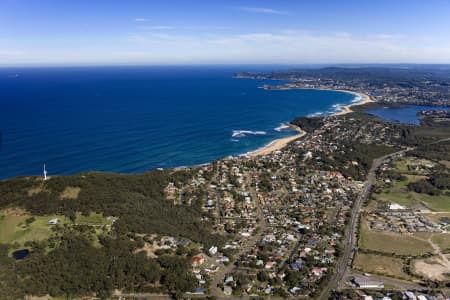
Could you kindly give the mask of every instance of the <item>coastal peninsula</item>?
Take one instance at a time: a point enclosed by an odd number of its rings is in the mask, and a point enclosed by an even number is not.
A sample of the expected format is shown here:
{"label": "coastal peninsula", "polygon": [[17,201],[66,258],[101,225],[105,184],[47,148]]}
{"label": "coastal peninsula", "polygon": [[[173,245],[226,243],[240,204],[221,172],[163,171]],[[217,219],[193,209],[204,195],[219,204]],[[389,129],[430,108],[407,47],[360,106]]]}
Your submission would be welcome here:
{"label": "coastal peninsula", "polygon": [[341,110],[340,111],[333,114],[334,115],[338,116],[339,115],[344,115],[353,112],[352,107],[364,105],[369,103],[374,102],[369,95],[362,93],[358,93],[350,91],[344,90],[338,90],[336,91],[340,91],[354,94],[355,96],[363,98],[361,99],[363,100],[348,105],[340,106],[336,107]]}

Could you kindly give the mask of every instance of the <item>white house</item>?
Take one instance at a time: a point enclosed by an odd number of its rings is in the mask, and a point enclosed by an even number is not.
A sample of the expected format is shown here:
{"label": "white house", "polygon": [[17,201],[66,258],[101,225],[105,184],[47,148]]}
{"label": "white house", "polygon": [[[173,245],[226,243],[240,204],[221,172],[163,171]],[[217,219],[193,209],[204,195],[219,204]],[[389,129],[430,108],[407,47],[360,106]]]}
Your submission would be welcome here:
{"label": "white house", "polygon": [[56,218],[49,220],[48,223],[50,225],[55,225],[59,223],[59,220]]}
{"label": "white house", "polygon": [[217,246],[214,246],[210,247],[208,251],[209,251],[210,255],[215,255],[217,253],[218,249],[218,248]]}

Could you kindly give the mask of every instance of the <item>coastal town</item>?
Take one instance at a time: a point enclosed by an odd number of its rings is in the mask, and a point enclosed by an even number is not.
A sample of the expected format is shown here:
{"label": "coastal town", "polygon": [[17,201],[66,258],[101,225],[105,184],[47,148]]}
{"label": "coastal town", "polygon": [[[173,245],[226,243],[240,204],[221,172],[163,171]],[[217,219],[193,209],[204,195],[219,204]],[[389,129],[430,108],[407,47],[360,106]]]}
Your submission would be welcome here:
{"label": "coastal town", "polygon": [[[73,258],[71,249],[92,244],[89,254],[96,253],[106,268],[114,267],[118,256],[126,262],[141,260],[140,266],[132,265],[134,285],[105,292],[107,296],[117,299],[201,298],[206,299],[254,299],[259,298],[308,299],[444,299],[448,294],[450,207],[448,109],[420,111],[421,127],[386,121],[364,113],[364,109],[382,103],[372,91],[350,83],[313,83],[295,79],[293,82],[265,89],[306,88],[327,88],[351,91],[359,101],[339,108],[340,112],[324,117],[298,117],[282,129],[290,132],[291,136],[277,140],[258,150],[238,156],[229,156],[200,166],[160,169],[141,175],[116,175],[97,173],[84,173],[72,176],[48,176],[44,167],[44,177],[19,179],[1,182],[2,200],[8,208],[1,211],[1,221],[20,218],[19,228],[4,237],[10,244],[17,261],[28,267],[27,272],[34,272],[34,261],[45,258],[45,251],[55,251],[60,243],[68,250],[55,259],[55,265],[67,255],[69,263],[78,263]],[[39,242],[16,238],[18,229],[34,235],[45,230],[44,240]],[[26,286],[45,293],[49,288],[27,282]],[[0,262],[6,268],[15,268],[14,262]],[[117,286],[125,275],[117,275]],[[432,105],[445,105],[449,103],[437,101]],[[125,244],[114,245],[119,240]]]}
{"label": "coastal town", "polygon": [[450,0],[338,0],[195,0],[124,0],[0,0],[0,300],[450,300]]}
{"label": "coastal town", "polygon": [[[404,139],[395,124],[385,123],[375,119],[363,119],[350,114],[350,107],[345,115],[341,113],[321,119],[320,125],[313,132],[303,133],[287,143],[272,144],[250,155],[226,158],[211,165],[203,166],[188,185],[173,189],[173,184],[167,187],[169,201],[180,202],[174,195],[201,185],[207,195],[202,208],[213,216],[217,233],[224,232],[235,237],[221,248],[214,247],[193,258],[193,272],[202,279],[196,292],[202,294],[211,294],[217,297],[267,296],[320,298],[323,290],[338,268],[338,259],[342,256],[347,227],[357,198],[362,192],[371,162],[371,154],[363,153],[359,155],[351,152],[362,151],[358,147],[368,146],[374,158],[390,152],[405,151]],[[368,212],[365,218],[373,232],[414,233],[421,232],[446,234],[446,225],[437,223],[411,209],[391,202],[384,208]],[[383,288],[383,280],[372,279],[360,275],[353,277],[343,277],[343,289],[373,288],[378,289]],[[393,159],[387,159],[376,172],[391,170],[390,163]],[[380,177],[378,181],[386,184],[390,184],[390,179]],[[303,122],[299,120],[293,126],[301,126]],[[405,289],[410,298],[415,295]]]}
{"label": "coastal town", "polygon": [[321,89],[340,90],[364,93],[378,103],[383,104],[393,104],[400,105],[405,104],[443,106],[449,106],[450,102],[450,91],[448,87],[448,77],[445,71],[440,72],[417,69],[412,68],[407,70],[401,69],[386,68],[331,68],[304,70],[294,71],[296,70],[274,72],[266,74],[257,74],[248,72],[244,72],[236,74],[237,78],[271,79],[274,80],[288,80],[288,82],[280,85],[270,85],[266,84],[262,87],[271,90],[302,89]]}

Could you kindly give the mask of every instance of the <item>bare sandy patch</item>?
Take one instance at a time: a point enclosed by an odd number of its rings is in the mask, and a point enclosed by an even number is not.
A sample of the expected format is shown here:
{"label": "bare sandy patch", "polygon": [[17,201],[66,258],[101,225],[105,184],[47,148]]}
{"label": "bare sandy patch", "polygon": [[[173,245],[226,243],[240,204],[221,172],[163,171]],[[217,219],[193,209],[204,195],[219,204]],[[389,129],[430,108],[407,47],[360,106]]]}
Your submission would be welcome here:
{"label": "bare sandy patch", "polygon": [[156,258],[155,252],[158,248],[157,245],[154,244],[156,243],[150,244],[146,242],[145,242],[143,247],[135,250],[135,253],[143,251],[146,252],[147,257],[152,258]]}
{"label": "bare sandy patch", "polygon": [[[166,237],[161,237],[161,239],[156,239],[157,235],[154,234],[149,237],[152,239],[152,242],[150,243],[146,241],[143,247],[136,249],[135,249],[134,253],[140,252],[142,251],[146,252],[147,256],[148,257],[152,258],[156,258],[157,256],[155,252],[160,249],[170,249],[171,247],[164,244],[162,240]],[[145,235],[141,234],[137,235],[142,237]]]}
{"label": "bare sandy patch", "polygon": [[15,208],[8,208],[1,211],[2,214],[8,216],[14,216],[16,217],[28,215],[28,214],[24,209],[17,207],[13,207]]}
{"label": "bare sandy patch", "polygon": [[413,263],[414,269],[415,272],[429,279],[433,280],[442,281],[449,278],[445,275],[450,273],[450,267],[447,262],[442,259],[438,257],[422,260],[418,260]]}
{"label": "bare sandy patch", "polygon": [[28,300],[48,300],[55,299],[49,295],[45,295],[47,296],[25,296],[25,299]]}
{"label": "bare sandy patch", "polygon": [[60,195],[60,199],[77,199],[80,191],[81,189],[78,187],[68,187],[70,186],[66,187]]}
{"label": "bare sandy patch", "polygon": [[448,168],[450,168],[450,161],[446,160],[442,160],[441,162],[440,160],[440,163]]}
{"label": "bare sandy patch", "polygon": [[29,189],[28,189],[27,193],[29,197],[34,196],[32,195],[38,194],[43,191],[42,187],[34,187]]}

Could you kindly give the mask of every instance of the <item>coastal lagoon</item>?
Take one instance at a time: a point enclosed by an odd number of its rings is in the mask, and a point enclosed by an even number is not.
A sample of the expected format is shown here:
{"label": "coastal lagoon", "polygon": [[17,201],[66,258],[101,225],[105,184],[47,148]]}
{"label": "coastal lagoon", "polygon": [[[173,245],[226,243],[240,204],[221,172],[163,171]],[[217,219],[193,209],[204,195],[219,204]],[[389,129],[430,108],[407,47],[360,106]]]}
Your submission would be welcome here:
{"label": "coastal lagoon", "polygon": [[418,114],[421,111],[448,109],[447,107],[433,106],[409,105],[404,107],[394,108],[383,108],[379,109],[369,110],[366,112],[383,119],[387,121],[403,123],[403,124],[420,125],[420,118]]}
{"label": "coastal lagoon", "polygon": [[92,170],[127,173],[138,173],[157,168],[165,168],[200,164],[231,155],[239,155],[259,148],[278,138],[286,137],[296,133],[284,124],[299,116],[327,114],[337,111],[336,104],[349,104],[356,99],[354,95],[342,92],[321,90],[265,90],[259,87],[265,84],[280,84],[276,81],[233,78],[234,73],[242,71],[267,71],[260,68],[238,67],[108,67],[0,69],[0,126],[1,134],[0,157],[0,179],[8,178],[13,176],[42,174],[42,166],[46,163],[49,174],[69,174]]}

